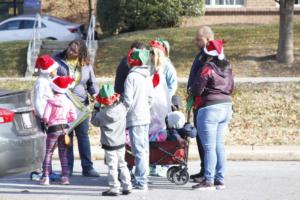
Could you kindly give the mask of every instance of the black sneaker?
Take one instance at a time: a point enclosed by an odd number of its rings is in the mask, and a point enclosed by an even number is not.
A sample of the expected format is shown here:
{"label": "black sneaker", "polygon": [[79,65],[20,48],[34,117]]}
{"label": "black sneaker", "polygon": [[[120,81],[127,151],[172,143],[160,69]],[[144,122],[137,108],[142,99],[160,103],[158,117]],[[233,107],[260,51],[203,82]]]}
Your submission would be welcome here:
{"label": "black sneaker", "polygon": [[226,188],[225,184],[223,182],[216,180],[215,179],[214,184],[216,189],[218,190],[222,190]]}
{"label": "black sneaker", "polygon": [[118,192],[114,192],[110,190],[109,190],[102,192],[102,196],[117,196],[120,194]]}
{"label": "black sneaker", "polygon": [[199,178],[203,176],[203,173],[199,172],[199,173],[191,175],[190,178],[191,179]]}
{"label": "black sneaker", "polygon": [[132,191],[132,190],[122,190],[122,194],[124,195],[128,195],[133,192]]}
{"label": "black sneaker", "polygon": [[213,191],[211,190],[216,190],[216,189],[213,183],[211,182],[209,182],[205,180],[200,183],[191,187],[193,188],[191,189],[196,190],[209,190]]}

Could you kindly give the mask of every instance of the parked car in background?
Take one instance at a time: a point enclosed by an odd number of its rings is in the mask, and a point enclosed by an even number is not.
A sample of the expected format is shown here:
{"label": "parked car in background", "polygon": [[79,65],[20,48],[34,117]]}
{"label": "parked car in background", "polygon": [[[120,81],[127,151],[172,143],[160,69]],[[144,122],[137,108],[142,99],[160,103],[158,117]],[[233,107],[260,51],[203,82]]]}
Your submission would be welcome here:
{"label": "parked car in background", "polygon": [[[51,16],[42,16],[40,33],[41,39],[59,40],[66,41],[70,41],[76,39],[80,39],[82,36],[82,31],[83,25],[73,23]],[[18,15],[20,16],[13,17],[0,22],[0,41],[5,41],[26,40],[31,40],[33,36],[33,31],[34,23],[36,16],[34,15]]]}
{"label": "parked car in background", "polygon": [[33,107],[31,99],[31,95],[30,91],[22,91],[14,92],[0,89],[0,162],[0,177],[13,174],[32,171],[40,168],[44,158],[45,135],[37,125]]}

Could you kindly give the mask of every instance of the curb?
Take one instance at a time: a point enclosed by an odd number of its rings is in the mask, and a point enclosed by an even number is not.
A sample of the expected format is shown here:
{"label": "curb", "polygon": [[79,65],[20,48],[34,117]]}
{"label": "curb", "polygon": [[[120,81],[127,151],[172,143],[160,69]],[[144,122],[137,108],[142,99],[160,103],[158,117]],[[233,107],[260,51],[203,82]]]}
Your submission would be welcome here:
{"label": "curb", "polygon": [[[227,156],[227,160],[236,161],[300,161],[300,146],[226,146],[225,148]],[[99,146],[92,146],[91,148],[92,152],[92,156],[93,160],[104,160],[104,150]],[[199,160],[198,150],[196,145],[190,145],[189,152],[189,161],[195,161]],[[79,159],[79,154],[76,146],[74,150],[74,155],[75,159]],[[58,159],[58,154],[56,151],[53,156],[54,159]]]}

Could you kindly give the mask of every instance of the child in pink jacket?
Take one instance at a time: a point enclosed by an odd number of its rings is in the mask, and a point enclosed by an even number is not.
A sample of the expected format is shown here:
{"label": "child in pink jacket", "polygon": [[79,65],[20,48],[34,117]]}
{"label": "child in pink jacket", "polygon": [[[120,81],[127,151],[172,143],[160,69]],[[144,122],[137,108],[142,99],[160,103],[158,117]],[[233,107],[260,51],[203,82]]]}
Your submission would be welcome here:
{"label": "child in pink jacket", "polygon": [[65,76],[60,77],[56,77],[51,81],[50,85],[54,93],[54,98],[48,99],[43,117],[43,121],[48,125],[47,133],[46,146],[46,151],[45,158],[43,164],[43,175],[40,181],[40,185],[49,185],[50,183],[49,178],[50,168],[52,161],[52,157],[56,143],[58,144],[59,154],[59,158],[61,163],[62,171],[61,184],[66,185],[70,184],[68,174],[67,149],[64,142],[64,133],[68,127],[68,123],[73,122],[77,116],[75,108],[73,104],[67,97],[65,94],[67,91],[69,86],[72,82],[72,78]]}

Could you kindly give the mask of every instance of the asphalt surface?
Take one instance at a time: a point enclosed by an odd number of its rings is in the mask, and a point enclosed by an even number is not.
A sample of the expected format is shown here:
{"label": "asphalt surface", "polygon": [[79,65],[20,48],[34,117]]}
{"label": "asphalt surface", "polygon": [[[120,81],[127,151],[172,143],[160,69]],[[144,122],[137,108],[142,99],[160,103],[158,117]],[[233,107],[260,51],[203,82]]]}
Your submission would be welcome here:
{"label": "asphalt surface", "polygon": [[[227,162],[226,183],[226,189],[221,191],[193,191],[190,187],[195,183],[190,182],[183,186],[179,186],[169,182],[166,178],[158,177],[150,177],[151,184],[148,192],[133,193],[127,196],[119,196],[118,199],[133,199],[176,200],[174,199],[183,200],[187,199],[198,200],[216,199],[227,200],[244,200],[248,199],[259,200],[277,199],[292,200],[300,199],[300,162],[276,162],[254,161],[243,162],[239,161],[235,162]],[[95,161],[94,166],[101,174],[101,178],[89,178],[81,176],[80,162],[76,161],[75,174],[71,179],[71,185],[65,186],[60,185],[56,182],[49,186],[41,186],[37,182],[29,180],[29,174],[24,174],[15,176],[0,178],[0,200],[13,200],[17,199],[28,200],[62,200],[70,199],[74,200],[99,199],[110,199],[115,197],[101,197],[101,193],[107,189],[107,183],[106,176],[107,168],[102,161]],[[198,171],[199,161],[189,162],[189,172],[194,173]],[[54,161],[53,166],[54,170],[60,170],[59,161]]]}

